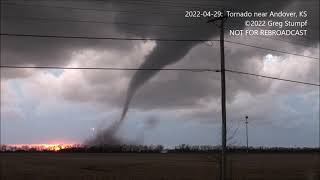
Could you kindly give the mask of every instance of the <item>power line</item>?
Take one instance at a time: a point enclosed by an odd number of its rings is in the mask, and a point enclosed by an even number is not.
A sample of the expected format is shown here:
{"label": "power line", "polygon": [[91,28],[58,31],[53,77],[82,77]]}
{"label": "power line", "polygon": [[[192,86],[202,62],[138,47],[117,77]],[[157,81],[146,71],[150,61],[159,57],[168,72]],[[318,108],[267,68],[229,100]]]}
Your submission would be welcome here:
{"label": "power line", "polygon": [[120,71],[138,71],[136,70],[143,71],[181,71],[200,72],[205,72],[220,71],[218,70],[201,68],[162,68],[164,69],[156,68],[124,68],[104,67],[70,67],[50,66],[15,66],[5,65],[1,65],[0,68],[13,69],[49,69],[68,70],[101,70]]}
{"label": "power line", "polygon": [[187,8],[196,8],[209,9],[206,5],[206,7],[186,6],[182,4],[172,3],[166,2],[165,4],[161,4],[161,1],[158,3],[151,2],[151,3],[147,1],[139,1],[135,2],[129,1],[116,1],[116,3],[130,5],[130,4],[135,5],[139,5],[139,6],[143,5],[150,6],[155,6],[160,7],[158,6],[166,7],[170,7]]}
{"label": "power line", "polygon": [[[74,7],[58,6],[52,6],[36,4],[27,4],[15,3],[9,2],[11,3],[6,2],[1,4],[4,4],[2,5],[21,6],[27,6],[53,8],[71,9],[78,10],[90,10],[106,12],[107,11],[112,12],[131,13],[141,13],[143,14],[147,11],[134,11],[120,10],[98,9],[94,9],[78,7]],[[183,14],[179,13],[172,13],[168,12],[164,13],[158,12],[150,12],[150,14],[154,14],[171,15],[177,15],[181,16]],[[139,1],[142,2],[146,2],[150,4],[138,4],[139,5],[145,5],[168,6],[168,3],[170,3],[170,2],[162,2],[167,4],[153,4],[149,2],[151,1]],[[136,4],[140,2],[122,1],[117,1],[117,3],[121,3]],[[221,6],[213,5],[215,6],[209,5],[207,5],[207,6],[223,8],[227,8],[226,6]],[[319,26],[314,30],[317,31],[318,31]],[[196,8],[191,6],[188,8]],[[180,6],[183,7],[189,7],[187,6]],[[174,4],[172,2],[171,1],[171,4]],[[182,3],[178,3],[179,4],[181,4]],[[173,6],[172,6],[170,7],[175,7]],[[177,4],[177,3],[174,3],[175,4]],[[229,8],[233,8],[231,7],[230,7]],[[240,10],[239,8],[238,10]]]}
{"label": "power line", "polygon": [[237,42],[226,40],[225,40],[226,42],[239,45],[250,47],[254,48],[261,49],[269,51],[277,52],[279,53],[292,55],[297,56],[308,58],[312,59],[319,60],[319,58],[310,56],[308,56],[300,54],[292,53],[285,51],[278,50],[262,47],[248,44]]}
{"label": "power line", "polygon": [[[194,8],[203,9],[209,9],[212,7],[222,8],[226,8],[226,6],[224,6],[213,4],[197,4],[193,3],[191,4],[170,2],[166,1],[156,1],[158,2],[152,1],[144,1],[138,0],[140,1],[113,1],[117,4],[122,4],[130,6],[136,5],[141,6],[147,6],[166,7],[170,7],[187,8],[191,8],[196,9]],[[33,4],[19,3],[15,3],[13,4],[24,5],[32,6],[34,5],[38,6],[38,4]],[[12,4],[14,3],[9,3],[5,3],[2,4]],[[112,1],[111,3],[113,3]],[[188,6],[189,5],[191,6]]]}
{"label": "power line", "polygon": [[[144,10],[143,11],[139,10],[130,11],[128,10],[123,10],[105,9],[88,8],[78,7],[74,7],[60,6],[56,6],[37,4],[30,4],[20,3],[4,2],[6,3],[1,3],[1,5],[13,6],[34,7],[51,8],[62,9],[66,9],[84,11],[90,11],[103,12],[122,13],[128,13],[129,15],[133,13],[142,14],[140,15],[155,14],[168,16],[169,15],[175,16],[179,16],[183,17],[183,13],[162,12],[148,12]],[[192,8],[191,6],[188,8]],[[215,6],[210,6],[213,7]],[[221,8],[220,6],[219,8]]]}
{"label": "power line", "polygon": [[[223,0],[219,0],[197,1],[197,3],[194,3],[194,1],[185,1],[182,3],[178,3],[171,1],[151,1],[153,0],[148,1],[138,0],[134,0],[137,2],[159,3],[169,3],[183,5],[198,5],[208,6],[212,5],[207,3],[211,3],[213,2],[220,3],[225,3],[225,1]],[[295,2],[297,3],[305,5],[310,5],[315,6],[313,5],[318,4],[320,3],[316,1],[312,2],[304,1],[302,2]],[[52,2],[65,2],[71,1],[72,2],[74,0],[56,0]],[[273,3],[267,2],[261,2],[259,3],[268,4],[273,5]],[[285,2],[284,0],[280,2],[277,3],[279,4],[283,3],[287,4],[289,2]],[[41,0],[42,2],[47,1],[47,2],[51,2],[53,1],[51,0]],[[97,0],[95,1],[100,1],[103,3],[105,3],[105,1],[103,0]],[[81,0],[76,1],[81,3]],[[3,0],[4,2],[9,0]],[[31,2],[35,0],[30,0]],[[119,2],[117,1],[115,0],[115,2]],[[21,0],[24,2],[26,1]],[[120,1],[122,0],[118,0]],[[86,2],[85,0],[84,2]]]}
{"label": "power line", "polygon": [[[299,39],[296,40],[300,41],[311,42],[315,42],[313,41],[318,40],[318,38],[313,38],[306,36],[301,36],[297,37],[299,36],[295,37]],[[310,34],[312,34],[316,36],[318,36],[319,31],[319,27],[308,26],[308,31],[315,32]],[[242,26],[244,25],[244,21],[234,21],[236,20],[232,21],[232,24],[229,24],[228,28],[233,29],[235,28],[231,25],[235,25]],[[268,39],[272,39],[282,41],[284,40],[281,40],[274,38],[266,36],[259,36],[259,37]],[[263,30],[263,29],[258,27],[254,27],[254,29],[258,29]],[[286,42],[292,43],[294,42],[288,41],[283,41]],[[302,43],[297,43],[297,41],[295,41],[295,43],[300,44]],[[230,23],[230,20],[229,21]]]}
{"label": "power line", "polygon": [[[169,28],[171,27],[158,26],[160,27],[155,26],[152,26],[147,28],[152,28],[152,30],[153,32],[158,34],[158,35],[162,34],[163,35],[167,35],[171,33],[188,34],[190,34],[188,35],[194,34],[194,30],[190,29],[182,29],[173,27]],[[128,35],[132,37],[137,37],[137,35],[136,33],[146,28],[146,26],[141,26],[132,24],[120,23],[122,22],[118,23],[117,22],[114,24],[118,24],[120,26],[126,26],[125,30],[126,30],[123,35]],[[31,24],[33,25],[38,22],[33,22],[21,21],[19,25],[23,24],[27,24],[27,25]],[[113,32],[110,34],[107,35],[110,36],[115,36],[119,34],[117,32]],[[198,35],[200,36],[205,33],[203,32],[199,32]],[[168,36],[168,38],[170,37],[172,36]],[[48,22],[43,22],[46,23]],[[127,37],[129,36],[124,36]],[[196,36],[195,39],[197,38]],[[40,23],[42,23],[41,21]],[[53,23],[55,23],[54,21]],[[183,28],[182,26],[181,28]],[[39,29],[41,29],[40,27]],[[186,35],[185,37],[187,37]],[[172,38],[174,38],[173,36]]]}
{"label": "power line", "polygon": [[[163,26],[151,25],[151,26],[147,28],[153,28],[153,32],[161,33],[166,35],[169,33],[181,33],[190,34],[195,32],[192,30],[192,26],[190,29],[181,29],[184,27],[179,28],[175,27],[167,27]],[[145,29],[147,26],[148,25],[144,26],[136,24],[131,24],[123,22],[116,22],[113,24],[121,26],[126,26],[126,30],[125,34],[131,35],[132,36],[136,36],[135,32],[142,30],[140,29]],[[38,22],[31,21],[31,22],[26,21],[22,20],[23,21],[19,21],[19,25],[23,24],[27,24],[27,25],[31,24],[33,25]],[[55,22],[39,22],[42,23],[59,23],[59,21]],[[107,23],[100,23],[98,24],[103,24],[108,25]],[[199,32],[199,35],[203,34],[203,32]],[[114,34],[109,34],[109,36],[112,36],[116,34]],[[87,22],[90,23],[92,22]],[[109,23],[112,24],[114,23]],[[94,23],[93,21],[92,23]]]}
{"label": "power line", "polygon": [[[49,18],[29,17],[23,17],[7,16],[3,16],[4,20],[8,19],[9,20],[19,20],[24,21],[22,20],[41,21],[47,23],[53,23],[49,21],[58,22],[85,23],[102,24],[119,25],[136,26],[140,26],[144,28],[147,26],[150,27],[155,27],[174,28],[181,28],[186,29],[195,28],[199,28],[199,25],[204,27],[206,25],[201,24],[185,25],[180,25],[160,24],[148,24],[138,23],[118,22],[96,21],[92,20],[81,20],[71,19],[53,18]],[[309,45],[295,42],[292,42],[288,40],[279,39],[270,37],[259,36],[259,38],[271,39],[272,40],[285,42],[290,44],[299,46],[310,47]],[[186,32],[190,33],[190,31],[178,31],[181,32]]]}
{"label": "power line", "polygon": [[156,41],[161,41],[186,42],[197,42],[216,41],[220,41],[218,40],[199,39],[178,39],[160,38],[133,38],[115,37],[101,37],[83,36],[68,36],[50,35],[43,35],[25,34],[19,34],[5,33],[1,33],[0,35],[3,36],[8,36],[27,37],[32,37],[45,38],[72,39],[78,39],[97,40],[110,40],[129,41],[149,41],[147,40]]}
{"label": "power line", "polygon": [[[162,68],[164,69],[156,68],[124,68],[104,67],[71,67],[51,66],[25,66],[5,65],[1,65],[0,68],[9,69],[48,69],[69,70],[100,70],[121,71],[179,71],[200,72],[220,72],[222,71],[218,69],[204,68]],[[240,74],[254,76],[269,79],[294,83],[312,86],[320,86],[320,84],[311,83],[307,82],[292,80],[274,77],[262,75],[251,73],[226,69],[225,68],[225,72],[235,73]]]}
{"label": "power line", "polygon": [[[299,45],[309,47],[308,44],[306,44],[307,42],[312,43],[314,42],[315,38],[311,38],[306,36],[301,36],[296,40],[300,41],[300,42],[288,40],[286,40],[275,38],[270,37],[266,36],[257,36],[260,38],[270,39],[274,40],[281,41],[289,43],[296,45]],[[228,28],[233,29],[234,27],[230,25],[234,25],[234,24],[238,25],[243,26],[244,22],[234,21],[233,20],[232,24],[229,24]],[[319,27],[310,28],[312,27],[308,26],[308,27],[308,31],[310,31],[315,32],[318,36],[319,28]],[[301,41],[306,42],[306,43],[300,43]],[[259,28],[255,27],[257,29],[261,29],[263,28]],[[254,37],[253,35],[252,37]],[[257,37],[256,35],[255,37]]]}
{"label": "power line", "polygon": [[36,7],[50,8],[61,9],[75,10],[84,11],[89,11],[102,12],[107,13],[105,12],[123,13],[129,13],[127,14],[135,13],[144,15],[148,14],[152,14],[167,15],[165,16],[170,15],[181,16],[181,13],[174,13],[168,12],[164,13],[160,12],[150,12],[146,13],[146,11],[135,11],[121,10],[105,9],[89,8],[75,7],[57,6],[53,6],[33,4],[28,4],[10,3],[1,3],[1,5],[13,6]]}
{"label": "power line", "polygon": [[[68,9],[78,10],[93,11],[112,12],[131,13],[135,13],[146,14],[146,11],[142,11],[136,10],[138,11],[117,10],[89,8],[76,7],[58,6],[47,5],[39,4],[33,4],[19,3],[5,2],[0,4],[11,6],[20,6],[39,7],[49,8]],[[210,4],[210,8],[207,6],[202,7],[182,6],[172,5],[168,5],[168,3],[164,4],[156,4],[145,1],[148,4],[144,3],[126,1],[126,2],[117,1],[116,3],[122,4],[133,5],[142,5],[162,7],[176,7],[189,8],[210,9],[211,7],[222,8],[226,8],[225,6],[211,5]],[[181,16],[182,14],[183,13],[162,12],[150,12],[150,14],[154,14],[171,15],[177,15]],[[161,9],[157,9],[159,10],[161,11]],[[154,9],[156,8],[151,8]]]}
{"label": "power line", "polygon": [[[179,39],[159,38],[133,38],[113,37],[101,37],[81,36],[70,36],[50,35],[45,35],[29,34],[25,34],[5,33],[1,33],[0,35],[2,36],[6,36],[27,37],[48,38],[69,39],[83,39],[106,40],[110,40],[133,41],[144,40],[142,41],[149,40],[157,41],[178,42],[200,42],[215,41],[217,42],[221,40],[199,39]],[[319,60],[319,58],[305,55],[292,53],[284,51],[277,50],[253,45],[227,40],[224,41],[231,44],[233,44],[240,45],[259,49],[276,52],[284,54],[286,54],[303,57],[311,59]]]}
{"label": "power line", "polygon": [[[120,1],[116,1],[116,3],[128,4],[139,5],[143,5],[160,6],[169,7],[188,8],[209,9],[213,7],[223,9],[236,10],[240,10],[244,11],[249,9],[246,9],[237,7],[233,7],[229,5],[227,6],[223,5],[211,4],[206,4],[188,3],[190,4],[182,3],[177,3],[170,1],[148,1],[138,0],[134,2],[130,1],[124,1],[118,0]],[[191,6],[186,6],[186,5],[190,5]],[[201,7],[202,6],[204,7]]]}
{"label": "power line", "polygon": [[[202,4],[203,3],[210,3],[214,2],[219,3],[226,3],[226,1],[222,0],[218,0],[202,1],[197,1],[197,3],[190,2],[186,1],[183,3],[178,3],[171,1],[147,1],[139,0],[135,0],[136,2],[140,2],[161,3],[177,4],[180,5],[198,5],[209,6],[212,4]],[[300,4],[299,5],[303,4],[306,5],[310,5],[314,6],[315,4],[319,4],[319,3],[315,1],[313,2],[296,2]],[[260,2],[265,5],[269,4],[270,5],[274,5],[274,3],[266,2]],[[280,1],[282,2],[278,2],[278,4],[284,3],[285,4],[289,3],[287,2],[286,2]],[[126,0],[118,0],[123,2]],[[289,0],[290,3],[291,0]],[[117,0],[116,2],[118,2]],[[127,0],[126,2],[128,2]],[[198,3],[202,3],[200,4]],[[228,4],[230,4],[229,2]]]}
{"label": "power line", "polygon": [[[196,9],[194,8],[203,9],[212,9],[212,7],[223,9],[227,8],[230,10],[240,10],[244,11],[249,9],[241,9],[230,6],[219,5],[213,4],[201,4],[205,7],[184,6],[184,4],[171,2],[165,2],[163,1],[164,4],[157,4],[153,3],[155,2],[154,0],[152,4],[150,1],[140,1],[136,2],[128,1],[116,1],[116,3],[122,4],[133,5],[137,5],[141,6],[142,5],[162,7],[172,7],[189,8]],[[114,12],[133,13],[145,13],[145,11],[137,11],[115,10],[95,9],[86,8],[78,7],[55,6],[42,5],[36,4],[15,3],[9,2],[11,3],[5,2],[4,5],[19,6],[41,7],[50,8],[74,9],[75,10],[86,10],[101,11],[106,12],[104,11]],[[177,15],[181,16],[181,13],[168,13],[170,12],[162,13],[156,12],[152,12],[149,14],[154,14],[173,15]],[[201,5],[199,4],[195,4],[193,3],[189,5]],[[218,1],[221,2],[223,1]],[[162,9],[157,9],[160,10]]]}
{"label": "power line", "polygon": [[[179,25],[159,24],[145,24],[137,23],[117,22],[112,22],[100,21],[84,20],[66,19],[48,18],[28,17],[20,17],[4,16],[4,20],[8,19],[9,20],[18,20],[25,21],[23,20],[40,21],[48,21],[44,23],[60,22],[85,23],[101,24],[120,25],[135,26],[139,26],[145,28],[146,26],[151,27],[156,27],[171,28],[175,29],[178,28],[189,29],[189,31],[173,31],[176,32],[189,33],[191,32],[190,28],[199,28],[199,25],[204,27],[203,24],[185,25]],[[272,40],[285,42],[294,45],[306,47],[310,47],[309,45],[295,42],[290,42],[292,41],[279,39],[269,37],[259,36],[259,38],[271,39]],[[170,32],[172,32],[171,29]]]}
{"label": "power line", "polygon": [[[154,0],[152,3],[149,1],[139,1],[135,2],[129,1],[118,1],[115,3],[124,4],[131,5],[129,4],[136,5],[142,5],[151,6],[155,6],[160,7],[158,6],[167,7],[175,7],[182,8],[205,9],[209,9],[213,7],[218,8],[228,8],[228,7],[220,5],[209,4],[205,5],[195,4],[188,4],[193,6],[186,6],[187,4],[178,3],[170,2],[158,1],[156,4]],[[234,9],[235,8],[229,7],[230,9]],[[197,6],[194,6],[195,5]],[[204,7],[201,7],[202,6]]]}
{"label": "power line", "polygon": [[289,82],[301,84],[313,86],[320,86],[320,84],[316,84],[307,82],[299,81],[284,79],[280,78],[267,76],[263,75],[256,74],[245,72],[238,71],[226,69],[225,71],[227,72],[240,74],[253,76],[265,78],[272,79],[276,80]]}
{"label": "power line", "polygon": [[[206,6],[216,5],[210,3],[226,3],[222,0],[211,0],[210,2],[206,1],[207,2],[201,1],[203,2],[199,1],[196,3],[188,1],[190,2],[177,3],[172,1],[151,1],[135,0],[135,4],[140,3],[148,3],[150,4],[157,3],[153,5],[158,5],[158,3],[166,4],[181,5],[185,6],[186,5],[195,6],[193,5],[200,6]],[[118,2],[125,3],[130,3],[133,1],[116,0],[114,1],[108,1],[112,3],[113,2],[120,3]],[[42,0],[42,2],[46,1],[48,2],[52,2],[52,0]],[[61,0],[60,2],[66,2],[66,0]],[[106,3],[106,2],[102,0],[103,1],[99,3]],[[81,1],[76,1],[79,2],[81,3]],[[56,1],[58,2],[60,1],[58,0]],[[96,0],[98,1],[100,0]],[[211,4],[208,4],[209,3]]]}
{"label": "power line", "polygon": [[[198,6],[206,6],[204,7],[212,6],[212,5],[216,6],[216,5],[217,4],[204,4],[202,3],[207,3],[209,2],[197,3],[190,2],[184,3],[186,2],[182,3],[178,3],[171,1],[147,1],[139,0],[135,0],[135,2],[140,2],[155,3],[161,3],[168,4],[177,5],[181,5],[185,6],[186,5],[195,6],[193,5]],[[214,1],[210,1],[210,3],[214,2],[219,3],[226,3],[222,1],[224,0],[221,0],[217,1],[213,0]],[[120,0],[118,2],[117,0],[117,4],[119,2],[127,2],[129,1],[124,1]],[[218,6],[216,7],[225,7],[223,6]],[[197,7],[192,7],[195,8]]]}
{"label": "power line", "polygon": [[[194,8],[203,9],[212,9],[212,7],[222,9],[228,8],[230,10],[240,10],[244,11],[249,9],[247,9],[242,8],[242,9],[230,6],[230,5],[225,6],[225,5],[210,4],[188,3],[178,3],[170,1],[147,1],[139,0],[134,2],[130,1],[115,1],[116,3],[121,4],[129,5],[130,6],[135,5],[142,6],[171,7],[185,8],[189,8],[196,9]],[[105,11],[117,12],[132,13],[141,13],[141,11],[124,11],[112,10],[96,9],[92,9],[77,7],[56,6],[51,6],[35,4],[16,3],[8,2],[1,3],[5,5],[20,6],[27,6],[55,8],[65,8],[79,10],[84,10]],[[154,14],[177,15],[181,15],[182,14],[175,13],[169,14],[171,13],[151,13]],[[215,1],[213,2],[220,3],[225,3],[222,1]],[[212,3],[212,1],[209,2]],[[186,6],[189,5],[191,6]]]}
{"label": "power line", "polygon": [[[301,46],[309,48],[315,48],[317,47],[312,47],[309,45],[304,43],[294,42],[293,42],[289,40],[279,39],[270,37],[260,36],[258,37],[260,38],[269,39],[273,40],[278,41],[289,43],[294,45]],[[307,41],[306,39],[305,41]]]}
{"label": "power line", "polygon": [[[180,25],[160,24],[148,24],[138,23],[118,22],[96,21],[94,20],[83,20],[71,19],[53,18],[49,18],[29,17],[25,17],[7,16],[3,16],[4,20],[8,19],[9,20],[19,20],[23,21],[24,20],[37,21],[41,21],[47,23],[52,23],[49,21],[57,22],[86,23],[101,24],[120,25],[137,26],[141,26],[145,28],[146,26],[151,27],[155,27],[174,28],[181,28],[186,29],[195,28],[199,28],[199,26],[201,26],[205,27],[206,26],[202,24],[184,25]],[[259,36],[259,38],[272,39],[270,40],[280,41],[288,43],[299,46],[310,47],[309,45],[303,43],[293,42],[289,40],[286,40],[269,37]],[[178,31],[181,32],[190,32],[188,31]]]}
{"label": "power line", "polygon": [[69,36],[51,35],[44,35],[28,34],[24,34],[6,33],[1,33],[0,35],[3,36],[8,36],[25,37],[29,37],[48,38],[69,39],[75,39],[102,40],[111,40],[130,41],[145,41],[149,40],[158,41],[165,41],[188,42],[197,42],[216,41],[220,41],[218,40],[199,39],[178,39],[160,38],[133,38],[115,37],[101,37],[83,36]]}
{"label": "power line", "polygon": [[[238,8],[228,5],[208,4],[202,4],[190,2],[188,3],[178,3],[170,1],[148,1],[138,0],[134,2],[130,1],[113,1],[119,4],[123,4],[131,6],[133,5],[144,6],[170,7],[187,8],[191,8],[196,9],[194,8],[203,9],[209,9],[213,7],[221,9],[222,7],[223,9],[227,8],[231,10],[242,10],[244,11],[249,9],[243,9]],[[10,3],[6,2],[1,4],[5,4],[11,5],[28,6],[40,6],[44,7],[63,8],[68,8],[70,7],[60,6],[49,6],[34,4],[26,4],[16,3],[12,3]],[[212,1],[216,3],[226,3],[223,1],[218,0],[220,1]],[[84,9],[82,8],[78,10],[90,10],[88,9]],[[209,2],[207,2],[207,3],[211,3],[213,2],[211,1]],[[176,15],[181,15],[179,14],[173,14]],[[96,9],[91,9],[94,10],[98,10]],[[206,3],[206,2],[202,2],[205,3]],[[71,8],[74,9],[76,8]]]}
{"label": "power line", "polygon": [[8,16],[4,16],[3,15],[4,19],[23,20],[42,21],[49,21],[68,22],[74,22],[85,23],[104,24],[111,24],[120,25],[139,26],[144,26],[142,27],[151,26],[159,27],[176,28],[187,28],[196,27],[200,26],[198,24],[192,25],[178,25],[160,24],[149,24],[137,23],[119,22],[113,22],[101,21],[83,20],[70,19],[54,18],[48,18],[30,17],[20,17]]}

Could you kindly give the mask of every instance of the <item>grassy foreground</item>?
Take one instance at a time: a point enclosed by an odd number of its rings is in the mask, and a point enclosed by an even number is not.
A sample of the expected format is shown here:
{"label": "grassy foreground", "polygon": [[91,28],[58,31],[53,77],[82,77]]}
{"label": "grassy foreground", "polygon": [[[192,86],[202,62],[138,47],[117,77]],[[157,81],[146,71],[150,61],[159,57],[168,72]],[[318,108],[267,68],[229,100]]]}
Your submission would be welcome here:
{"label": "grassy foreground", "polygon": [[[213,180],[218,179],[219,166],[215,154],[187,154],[183,153],[179,154],[164,154],[114,153],[1,153],[1,180]],[[238,154],[234,153],[229,155],[228,162],[229,162],[228,173],[233,180],[320,180],[320,163],[319,154],[311,153],[300,153],[278,154],[274,153],[262,154]]]}

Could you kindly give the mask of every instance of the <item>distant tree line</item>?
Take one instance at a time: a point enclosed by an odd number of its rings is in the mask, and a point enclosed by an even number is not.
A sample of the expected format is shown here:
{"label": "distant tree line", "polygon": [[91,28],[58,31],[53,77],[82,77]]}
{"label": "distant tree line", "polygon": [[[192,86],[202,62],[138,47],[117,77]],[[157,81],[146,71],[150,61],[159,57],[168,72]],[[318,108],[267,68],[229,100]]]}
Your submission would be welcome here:
{"label": "distant tree line", "polygon": [[183,144],[176,146],[172,149],[168,150],[168,152],[177,153],[189,153],[206,152],[218,152],[220,151],[220,147],[219,146],[205,145],[194,145]]}
{"label": "distant tree line", "polygon": [[76,153],[91,153],[89,152],[96,153],[160,153],[165,148],[161,145],[125,145],[127,144],[121,145],[114,145],[102,144],[104,145],[90,146],[77,145],[69,146],[63,146],[58,145],[54,147],[47,148],[43,147],[35,147],[23,146],[19,147],[11,146],[1,145],[0,151],[3,152],[55,152]]}
{"label": "distant tree line", "polygon": [[105,144],[107,145],[91,146],[74,147],[62,149],[58,152],[83,152],[104,153],[159,153],[165,148],[161,145],[124,145],[109,145]]}
{"label": "distant tree line", "polygon": [[229,149],[228,147],[228,152],[233,152],[238,153],[245,152],[262,153],[310,153],[316,152],[314,153],[320,153],[320,148],[301,147],[250,147],[249,146],[248,151],[246,147],[230,147]]}
{"label": "distant tree line", "polygon": [[[284,152],[282,153],[294,152],[292,153],[299,152],[303,153],[308,152],[320,152],[319,148],[299,147],[249,147],[247,150],[247,147],[243,146],[230,146],[228,147],[227,148],[227,152],[234,153],[250,152],[259,153],[259,152],[264,153],[268,153],[268,152],[272,153],[276,152],[279,153]],[[168,151],[169,152],[183,153],[184,152],[188,153],[209,152],[217,152],[217,153],[221,151],[221,146],[200,145],[192,145],[182,144],[180,145],[175,147],[175,148]]]}
{"label": "distant tree line", "polygon": [[[52,152],[75,153],[219,153],[221,149],[221,146],[203,145],[193,145],[183,144],[176,146],[173,148],[166,149],[161,145],[125,145],[127,144],[119,145],[114,145],[102,144],[104,145],[90,146],[79,145],[65,146],[59,145],[55,147],[47,148],[23,146],[19,147],[2,145],[0,147],[0,152]],[[251,147],[247,148],[242,146],[233,146],[226,149],[231,153],[244,153],[248,151],[255,153],[288,153],[290,152],[295,153],[316,152],[320,152],[319,148],[296,147],[292,148],[284,147]]]}

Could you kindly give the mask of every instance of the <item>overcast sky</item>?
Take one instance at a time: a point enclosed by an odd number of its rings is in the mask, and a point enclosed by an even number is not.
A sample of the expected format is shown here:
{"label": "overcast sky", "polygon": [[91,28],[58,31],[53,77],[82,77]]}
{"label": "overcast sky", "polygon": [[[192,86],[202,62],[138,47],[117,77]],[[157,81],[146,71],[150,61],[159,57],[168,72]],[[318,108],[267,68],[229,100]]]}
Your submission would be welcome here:
{"label": "overcast sky", "polygon": [[[221,108],[220,73],[212,72],[158,71],[144,72],[124,71],[81,70],[8,69],[1,68],[1,144],[70,143],[81,143],[112,124],[120,118],[126,98],[129,84],[140,83],[134,93],[128,112],[117,136],[131,142],[168,145],[187,144],[209,144],[216,145],[220,143]],[[308,37],[274,37],[283,41],[259,37],[231,37],[226,33],[225,38],[233,41],[293,53],[286,54],[228,43],[225,44],[226,68],[234,70],[293,80],[319,84],[319,60],[293,55],[298,54],[319,58],[319,1],[283,1],[276,3],[270,0],[257,3],[250,1],[189,1],[185,0],[169,1],[137,1],[83,0],[79,1],[10,1],[6,4],[2,4],[1,33],[71,36],[146,38],[186,39],[219,39],[218,29],[216,25],[206,23],[207,19],[203,18],[188,19],[184,17],[185,10],[202,9],[220,10],[221,6],[258,11],[291,11],[308,10]],[[161,42],[152,40],[140,41],[91,40],[1,36],[1,65],[32,66],[94,67],[136,68],[140,67],[159,68],[206,68],[219,69],[220,51],[218,42]],[[245,115],[249,116],[249,135],[250,145],[259,146],[317,146],[319,141],[319,87],[280,81],[238,74],[226,73],[227,113],[228,128],[230,135],[239,128],[234,137],[229,143],[233,145],[245,145]],[[242,25],[243,19],[230,19],[226,26],[226,32],[231,29],[243,29]]]}

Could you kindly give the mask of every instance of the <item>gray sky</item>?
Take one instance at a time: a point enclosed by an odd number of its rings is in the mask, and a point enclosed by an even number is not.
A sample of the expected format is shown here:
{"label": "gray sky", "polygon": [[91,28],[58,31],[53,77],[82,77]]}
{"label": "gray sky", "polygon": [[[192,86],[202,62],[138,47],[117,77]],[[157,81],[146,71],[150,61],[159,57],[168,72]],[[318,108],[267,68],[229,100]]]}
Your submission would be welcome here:
{"label": "gray sky", "polygon": [[[286,1],[277,4],[272,1],[264,1],[253,3],[249,1],[197,2],[179,0],[172,3],[135,1],[93,1],[43,1],[33,1],[26,3],[19,1],[15,4],[2,5],[2,18],[1,33],[7,33],[76,36],[105,37],[125,37],[193,39],[218,39],[217,26],[206,24],[206,19],[184,19],[184,11],[210,4],[215,10],[221,6],[244,8],[255,11],[260,10],[291,11],[308,10],[310,25],[307,39],[284,37],[287,42],[257,37],[229,37],[226,33],[226,38],[234,41],[319,58],[319,6],[313,4],[320,2]],[[98,131],[107,127],[120,117],[129,83],[136,72],[129,71],[75,70],[1,69],[1,141],[6,144],[63,142],[80,143],[93,136]],[[160,71],[151,76],[150,72],[146,72],[141,76],[150,78],[135,93],[125,120],[117,136],[138,143],[171,145],[182,144],[219,144],[221,119],[220,106],[220,74],[212,72],[186,72]],[[90,67],[138,67],[146,62],[152,67],[180,68],[219,68],[219,44],[180,42],[134,41],[97,40],[14,37],[1,36],[1,65],[8,65]],[[249,115],[250,144],[257,146],[317,146],[319,126],[319,88],[315,87],[243,75],[227,73],[227,117],[230,133],[240,127],[231,144],[244,145],[245,141],[244,116]],[[319,84],[319,59],[312,59],[226,43],[225,51],[226,57],[226,68],[234,70]],[[231,19],[226,28],[243,28],[240,24]],[[64,20],[98,21],[107,23],[68,22]],[[177,25],[192,26],[187,28],[172,27]],[[121,25],[119,22],[141,25]],[[160,24],[169,26],[151,26],[151,24]]]}

